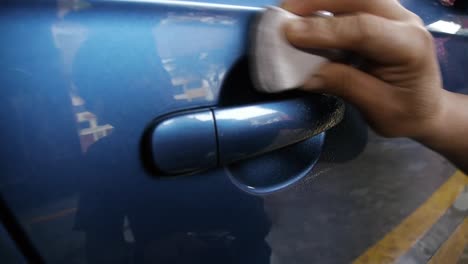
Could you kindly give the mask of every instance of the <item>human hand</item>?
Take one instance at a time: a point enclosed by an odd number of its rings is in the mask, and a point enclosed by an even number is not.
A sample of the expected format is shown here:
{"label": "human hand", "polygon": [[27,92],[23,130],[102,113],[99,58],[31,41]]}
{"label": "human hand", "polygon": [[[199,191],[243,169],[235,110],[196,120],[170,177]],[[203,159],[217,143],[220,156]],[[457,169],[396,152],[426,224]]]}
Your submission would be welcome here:
{"label": "human hand", "polygon": [[328,48],[352,51],[363,57],[366,61],[364,69],[360,69],[334,62],[326,64],[305,83],[303,90],[328,93],[339,96],[353,104],[361,111],[373,129],[383,136],[394,137],[410,137],[421,140],[430,137],[429,133],[436,133],[445,114],[447,92],[443,89],[432,36],[425,28],[420,18],[406,9],[396,0],[287,0],[283,5],[284,9],[302,16],[307,16],[319,10],[326,10],[336,14],[333,18],[307,17],[293,22],[285,26],[286,36],[293,45],[302,48]]}

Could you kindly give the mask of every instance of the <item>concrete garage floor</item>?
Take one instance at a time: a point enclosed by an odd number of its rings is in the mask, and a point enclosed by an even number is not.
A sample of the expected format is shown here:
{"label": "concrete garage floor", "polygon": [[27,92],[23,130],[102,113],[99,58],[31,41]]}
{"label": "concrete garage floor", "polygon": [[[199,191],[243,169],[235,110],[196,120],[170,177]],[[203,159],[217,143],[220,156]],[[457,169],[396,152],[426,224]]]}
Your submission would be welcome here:
{"label": "concrete garage floor", "polygon": [[468,264],[468,246],[465,246],[465,248],[463,254],[460,258],[458,264]]}
{"label": "concrete garage floor", "polygon": [[[452,203],[468,182],[463,175],[452,176],[455,170],[448,162],[437,154],[408,139],[384,139],[369,131],[369,141],[362,154],[352,161],[341,164],[332,164],[322,163],[315,173],[294,188],[266,198],[266,207],[273,220],[273,228],[267,239],[273,249],[272,263],[347,263],[354,261],[358,263],[424,263],[431,261],[432,257],[462,223],[466,215],[466,210],[453,209]],[[463,230],[465,238],[461,243],[466,243],[467,231]],[[466,256],[459,261],[466,263]]]}

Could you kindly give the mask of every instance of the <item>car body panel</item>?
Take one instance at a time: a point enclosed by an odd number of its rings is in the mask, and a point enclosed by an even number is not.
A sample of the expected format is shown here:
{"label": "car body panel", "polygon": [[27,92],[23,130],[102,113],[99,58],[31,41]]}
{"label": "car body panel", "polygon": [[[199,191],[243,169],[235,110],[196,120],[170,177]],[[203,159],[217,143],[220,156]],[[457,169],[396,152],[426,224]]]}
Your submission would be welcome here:
{"label": "car body panel", "polygon": [[1,225],[0,226],[0,259],[6,263],[27,263],[23,256],[21,252],[17,247],[15,243],[12,239],[5,226]]}
{"label": "car body panel", "polygon": [[[275,1],[249,1],[247,6],[235,1],[200,2],[143,0],[139,1],[65,1],[19,1],[4,6],[0,11],[0,31],[2,35],[0,54],[0,119],[4,124],[0,133],[2,139],[0,188],[1,194],[47,263],[115,263],[132,259],[136,263],[298,263],[335,263],[350,262],[379,240],[422,204],[454,172],[454,168],[442,157],[408,139],[385,139],[372,132],[357,111],[348,105],[343,122],[327,133],[318,164],[315,141],[308,141],[245,161],[186,176],[166,177],[148,172],[141,158],[141,138],[149,124],[157,118],[179,111],[249,105],[267,101],[282,101],[281,97],[259,94],[253,91],[246,60],[249,25],[261,6]],[[467,74],[459,74],[468,59],[465,37],[458,35],[437,35],[436,42],[447,89],[459,92],[467,92]],[[444,19],[466,24],[466,16],[438,6],[436,1],[408,0],[401,2],[420,15],[427,24]],[[305,174],[297,184],[266,195],[253,194],[245,191],[239,180],[257,180],[256,176],[293,179],[300,173]],[[295,93],[287,96],[308,96]]]}

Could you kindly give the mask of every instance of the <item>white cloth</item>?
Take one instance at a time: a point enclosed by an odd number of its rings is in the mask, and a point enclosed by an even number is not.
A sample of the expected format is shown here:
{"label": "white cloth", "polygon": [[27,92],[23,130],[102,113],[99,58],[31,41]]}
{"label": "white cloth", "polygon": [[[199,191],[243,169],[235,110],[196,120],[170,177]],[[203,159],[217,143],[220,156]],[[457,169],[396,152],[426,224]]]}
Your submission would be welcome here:
{"label": "white cloth", "polygon": [[[325,62],[329,60],[327,58],[306,52],[293,47],[287,40],[283,30],[285,23],[290,20],[300,18],[298,16],[278,7],[268,6],[265,11],[254,24],[252,30],[252,43],[250,51],[251,69],[251,73],[254,80],[256,89],[263,92],[274,93],[297,88],[303,85],[307,79]],[[330,16],[330,14],[323,13],[319,13],[320,16]]]}

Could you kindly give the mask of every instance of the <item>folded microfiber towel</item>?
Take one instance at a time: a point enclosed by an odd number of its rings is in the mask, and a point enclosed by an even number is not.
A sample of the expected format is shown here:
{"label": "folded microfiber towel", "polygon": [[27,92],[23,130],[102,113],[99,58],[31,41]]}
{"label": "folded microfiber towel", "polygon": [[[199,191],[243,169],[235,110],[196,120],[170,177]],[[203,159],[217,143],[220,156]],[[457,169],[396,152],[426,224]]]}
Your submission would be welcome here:
{"label": "folded microfiber towel", "polygon": [[[274,93],[297,88],[303,85],[307,80],[323,63],[328,61],[327,57],[317,55],[327,53],[316,50],[301,50],[291,45],[286,38],[283,28],[286,22],[300,17],[276,6],[268,6],[253,25],[251,35],[252,41],[250,51],[251,71],[256,89],[263,92]],[[316,15],[326,17],[332,16],[332,14],[325,12],[317,12]],[[328,51],[328,55],[334,51]]]}

